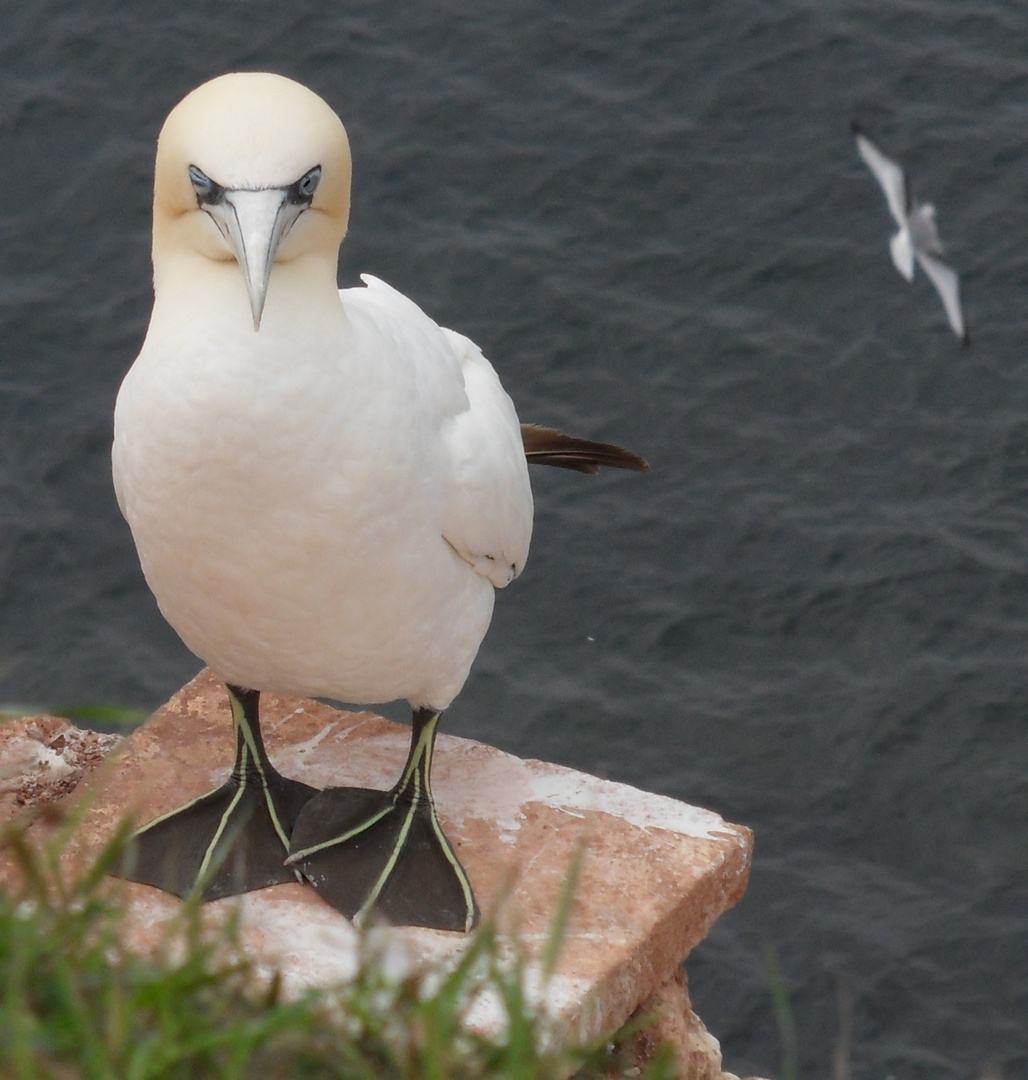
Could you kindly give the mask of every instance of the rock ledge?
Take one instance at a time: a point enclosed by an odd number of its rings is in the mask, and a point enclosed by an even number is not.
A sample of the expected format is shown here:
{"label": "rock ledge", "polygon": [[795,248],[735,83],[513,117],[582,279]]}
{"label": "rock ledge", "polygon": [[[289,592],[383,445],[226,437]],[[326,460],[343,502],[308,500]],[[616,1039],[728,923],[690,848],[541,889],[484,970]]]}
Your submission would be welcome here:
{"label": "rock ledge", "polygon": [[[482,743],[440,735],[433,776],[439,815],[471,878],[482,911],[529,950],[545,946],[554,909],[577,851],[585,844],[568,931],[545,1004],[558,1027],[588,1035],[615,1028],[640,1009],[661,1017],[651,1036],[675,1044],[682,1077],[697,1080],[724,1078],[718,1044],[691,1011],[681,963],[721,913],[739,901],[746,887],[752,847],[752,833],[705,810],[548,763],[515,758]],[[31,808],[84,795],[89,808],[69,859],[98,850],[127,811],[143,822],[219,785],[232,762],[231,721],[224,689],[210,671],[203,671],[127,739],[79,731],[56,717],[33,717],[0,725],[0,821]],[[388,789],[405,761],[409,729],[369,713],[341,712],[314,701],[262,695],[262,726],[270,757],[281,771],[317,787],[342,784]],[[214,917],[229,905],[240,912],[245,943],[262,965],[280,970],[289,991],[337,983],[351,975],[357,962],[357,936],[349,922],[325,904],[311,888],[298,884],[282,885],[206,906]],[[384,930],[412,964],[450,963],[461,949],[462,934],[392,926]],[[138,946],[145,950],[177,908],[178,900],[145,886],[124,884]],[[30,827],[41,839],[48,827],[44,815]],[[475,1022],[492,1024],[486,1004]],[[0,884],[10,871],[0,858]]]}

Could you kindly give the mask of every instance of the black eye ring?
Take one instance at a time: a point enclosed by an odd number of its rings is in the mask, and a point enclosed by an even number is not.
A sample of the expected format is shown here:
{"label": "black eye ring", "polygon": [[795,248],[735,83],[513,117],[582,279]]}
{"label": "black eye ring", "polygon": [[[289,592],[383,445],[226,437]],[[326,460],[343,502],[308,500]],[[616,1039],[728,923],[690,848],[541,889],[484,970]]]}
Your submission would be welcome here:
{"label": "black eye ring", "polygon": [[288,189],[289,201],[297,205],[302,204],[310,205],[320,182],[323,167],[317,165],[307,172]]}
{"label": "black eye ring", "polygon": [[215,205],[223,201],[225,194],[225,189],[210,178],[197,167],[191,164],[188,168],[190,180],[199,206]]}

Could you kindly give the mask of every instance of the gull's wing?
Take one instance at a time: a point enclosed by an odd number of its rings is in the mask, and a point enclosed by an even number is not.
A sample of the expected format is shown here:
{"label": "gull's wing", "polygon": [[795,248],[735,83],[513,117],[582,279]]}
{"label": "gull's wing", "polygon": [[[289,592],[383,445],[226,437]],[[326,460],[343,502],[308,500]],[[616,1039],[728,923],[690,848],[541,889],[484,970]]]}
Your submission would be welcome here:
{"label": "gull's wing", "polygon": [[906,225],[907,211],[906,187],[902,168],[894,161],[883,154],[869,139],[857,123],[851,125],[855,135],[859,153],[881,186],[886,198],[890,212],[900,227]]}
{"label": "gull's wing", "polygon": [[963,317],[959,294],[959,279],[957,273],[946,264],[922,251],[916,251],[916,258],[932,282],[942,299],[950,325],[955,333],[963,342],[967,343],[968,337]]}
{"label": "gull's wing", "polygon": [[637,455],[616,445],[580,439],[565,434],[556,429],[533,424],[521,424],[521,431],[525,454],[529,464],[544,464],[592,474],[596,474],[601,466],[639,471],[649,471],[649,464]]}
{"label": "gull's wing", "polygon": [[443,511],[443,535],[456,552],[497,587],[503,587],[521,572],[527,557],[532,528],[533,502],[519,420],[514,407],[488,360],[471,340],[451,330],[440,328],[460,362],[470,407],[446,422],[443,433],[452,462],[452,478]]}
{"label": "gull's wing", "polygon": [[890,240],[890,252],[894,265],[904,278],[909,282],[913,281],[914,271],[914,247],[911,240],[909,229],[904,225]]}

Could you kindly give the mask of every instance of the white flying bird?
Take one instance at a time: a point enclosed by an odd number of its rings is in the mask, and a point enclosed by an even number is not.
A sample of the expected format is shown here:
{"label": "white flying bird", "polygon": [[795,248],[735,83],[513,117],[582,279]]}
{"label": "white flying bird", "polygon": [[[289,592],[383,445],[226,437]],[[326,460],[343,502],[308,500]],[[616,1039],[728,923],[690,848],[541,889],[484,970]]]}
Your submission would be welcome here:
{"label": "white flying bird", "polygon": [[903,170],[898,164],[883,154],[871,141],[858,123],[854,120],[851,124],[859,153],[883,189],[889,209],[900,230],[890,239],[890,252],[896,268],[908,282],[913,280],[915,259],[920,264],[940,295],[950,324],[955,334],[966,344],[969,340],[961,308],[958,274],[935,256],[943,254],[935,220],[935,207],[929,203],[915,204],[908,197]]}
{"label": "white flying bird", "polygon": [[[520,574],[528,552],[533,510],[526,460],[593,472],[600,464],[643,470],[646,462],[620,448],[577,440],[546,428],[522,426],[492,367],[472,341],[439,326],[402,294],[369,276],[364,287],[337,290],[337,258],[349,214],[351,161],[344,125],[321,97],[276,74],[223,75],[192,92],[170,114],[158,139],[153,210],[154,309],[145,342],[117,397],[113,454],[114,484],[148,581],[166,618],[188,646],[227,682],[236,738],[236,765],[224,786],[140,829],[120,874],[184,895],[194,889],[211,899],[303,876],[346,916],[364,918],[373,908],[395,922],[467,930],[477,915],[470,883],[439,823],[429,785],[438,718],[462,687],[492,616],[494,592]],[[314,789],[278,774],[264,751],[259,724],[260,691],[373,703],[408,698],[414,710],[409,758],[393,790]]]}

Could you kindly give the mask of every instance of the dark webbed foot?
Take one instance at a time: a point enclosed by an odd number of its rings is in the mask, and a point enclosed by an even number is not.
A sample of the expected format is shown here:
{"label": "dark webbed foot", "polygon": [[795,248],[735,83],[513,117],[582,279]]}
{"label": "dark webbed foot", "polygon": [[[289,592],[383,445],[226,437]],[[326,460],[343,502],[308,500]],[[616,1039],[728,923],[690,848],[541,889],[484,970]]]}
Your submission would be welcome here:
{"label": "dark webbed foot", "polygon": [[183,897],[197,889],[202,899],[211,900],[298,879],[296,873],[284,865],[292,828],[304,804],[318,792],[315,788],[280,775],[269,763],[260,734],[258,715],[259,693],[232,686],[228,687],[236,739],[236,759],[230,779],[219,788],[143,826],[132,836],[116,876],[151,885]]}
{"label": "dark webbed foot", "polygon": [[313,797],[302,809],[292,833],[289,865],[295,865],[328,902],[359,924],[373,911],[398,924],[468,932],[477,920],[477,911],[469,880],[440,825],[431,795],[430,768],[439,713],[423,708],[414,714],[410,753],[401,778],[392,791],[382,792],[353,788],[330,788]]}

